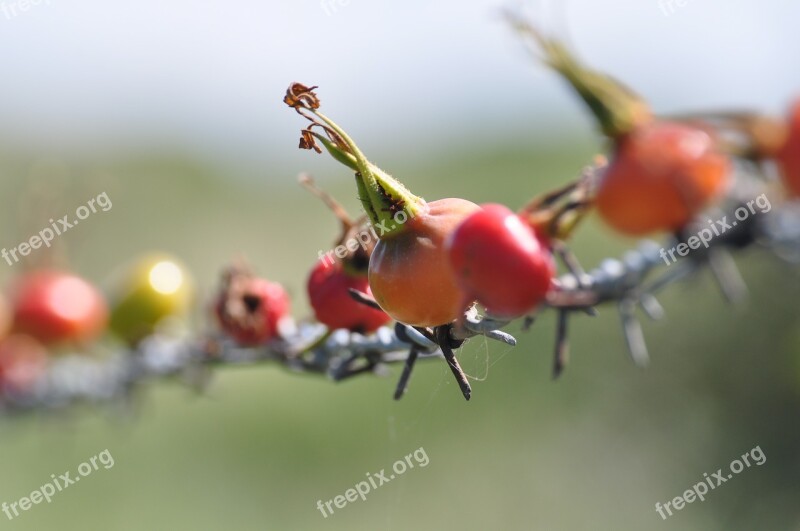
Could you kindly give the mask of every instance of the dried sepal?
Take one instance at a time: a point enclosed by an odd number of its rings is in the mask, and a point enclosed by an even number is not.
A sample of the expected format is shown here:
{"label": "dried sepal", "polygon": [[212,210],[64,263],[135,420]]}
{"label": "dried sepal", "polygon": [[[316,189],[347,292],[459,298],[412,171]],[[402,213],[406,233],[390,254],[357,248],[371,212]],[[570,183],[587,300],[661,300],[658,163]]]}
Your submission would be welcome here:
{"label": "dried sepal", "polygon": [[317,144],[313,132],[309,128],[301,130],[301,137],[299,143],[299,148],[302,149],[310,150],[312,149],[318,153],[321,153],[322,151]]}
{"label": "dried sepal", "polygon": [[302,107],[313,110],[319,108],[320,104],[320,101],[314,90],[319,87],[315,86],[309,87],[300,83],[294,82],[288,88],[283,101],[289,106],[296,109]]}

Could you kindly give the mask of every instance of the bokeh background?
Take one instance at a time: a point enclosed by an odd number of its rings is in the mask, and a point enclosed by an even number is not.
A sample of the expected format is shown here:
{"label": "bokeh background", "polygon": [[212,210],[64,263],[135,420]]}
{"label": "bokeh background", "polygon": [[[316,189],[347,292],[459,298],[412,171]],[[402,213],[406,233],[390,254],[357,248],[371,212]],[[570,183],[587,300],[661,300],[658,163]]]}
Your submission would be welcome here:
{"label": "bokeh background", "polygon": [[[669,318],[645,327],[653,362],[645,371],[629,363],[614,309],[572,321],[572,362],[558,383],[549,377],[554,321],[546,314],[528,334],[511,325],[520,342],[512,349],[473,339],[460,355],[474,385],[473,400],[465,404],[444,363],[421,363],[402,402],[391,400],[397,368],[391,378],[364,377],[338,384],[269,366],[219,371],[207,396],[197,396],[176,382],[146,388],[133,415],[87,408],[63,415],[0,421],[0,501],[12,502],[106,448],[116,463],[10,522],[0,515],[0,529],[242,529],[753,530],[800,530],[800,332],[798,272],[769,256],[751,252],[738,258],[752,295],[744,308],[730,308],[705,273],[669,290],[662,299]],[[211,326],[203,309],[223,265],[243,252],[261,273],[286,285],[293,295],[295,316],[306,316],[305,273],[338,232],[331,214],[295,184],[298,171],[309,171],[355,213],[358,208],[350,173],[326,158],[295,149],[302,120],[280,102],[289,81],[319,85],[325,111],[351,132],[369,157],[428,199],[455,196],[519,206],[524,200],[575,175],[603,145],[583,109],[555,75],[536,63],[498,18],[502,1],[370,2],[363,0],[271,2],[44,0],[23,10],[21,0],[1,0],[2,93],[0,109],[0,246],[11,247],[105,190],[114,205],[61,237],[59,260],[109,289],[111,271],[150,249],[172,252],[190,266],[198,285],[197,331]],[[800,75],[791,53],[800,46],[796,1],[692,0],[672,10],[656,0],[569,1],[527,3],[530,13],[593,64],[624,80],[648,98],[659,112],[742,107],[780,113],[800,88]],[[655,509],[758,444],[768,459],[663,522]],[[421,446],[431,460],[325,519],[315,507]],[[573,247],[588,268],[632,246],[592,219],[577,237]],[[0,280],[7,283],[23,266],[1,264]]]}

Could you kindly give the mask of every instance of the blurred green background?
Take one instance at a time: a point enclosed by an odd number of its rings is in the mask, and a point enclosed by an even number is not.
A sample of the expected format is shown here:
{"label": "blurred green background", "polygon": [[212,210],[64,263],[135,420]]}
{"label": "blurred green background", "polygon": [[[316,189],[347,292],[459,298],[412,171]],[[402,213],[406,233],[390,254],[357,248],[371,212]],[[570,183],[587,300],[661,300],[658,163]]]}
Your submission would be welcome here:
{"label": "blurred green background", "polygon": [[[218,370],[209,392],[199,397],[175,381],[146,387],[132,414],[93,408],[0,421],[0,502],[12,502],[107,448],[116,462],[10,522],[0,514],[0,529],[64,529],[487,530],[799,530],[800,526],[800,325],[798,271],[761,252],[749,252],[736,257],[752,293],[743,308],[727,306],[707,272],[671,288],[661,296],[668,318],[644,325],[653,363],[643,371],[627,359],[615,308],[601,306],[598,318],[576,316],[571,323],[571,363],[559,382],[550,380],[554,319],[546,313],[528,333],[509,326],[520,342],[514,349],[473,339],[458,354],[474,385],[473,399],[465,404],[444,362],[420,363],[403,401],[391,400],[399,366],[388,379],[369,376],[338,384],[271,366]],[[427,199],[455,196],[519,206],[531,196],[574,177],[601,147],[583,111],[552,75],[536,68],[491,15],[497,2],[392,5],[352,1],[330,17],[317,2],[283,4],[180,2],[165,6],[149,1],[118,9],[93,1],[44,7],[1,22],[0,44],[18,45],[5,61],[10,96],[0,103],[0,246],[11,247],[105,190],[113,204],[58,239],[60,259],[108,289],[115,269],[149,250],[169,251],[188,264],[198,284],[198,302],[192,325],[199,331],[211,326],[204,309],[225,263],[243,252],[261,274],[283,283],[293,296],[293,315],[308,316],[304,278],[320,251],[328,249],[339,229],[331,214],[294,182],[298,171],[309,171],[353,212],[359,211],[351,174],[327,158],[294,149],[302,121],[280,103],[283,88],[292,80],[319,83],[325,111],[346,127],[370,158]],[[564,14],[580,49],[652,97],[660,110],[740,104],[781,111],[800,80],[776,52],[797,44],[793,2],[776,2],[769,8],[742,1],[728,3],[707,1],[664,17],[656,2],[575,2]],[[757,445],[767,457],[765,465],[749,469],[663,522],[654,509]],[[315,507],[422,446],[430,460],[326,518]],[[573,243],[575,251],[587,269],[633,246],[591,218]],[[739,63],[718,73],[722,53],[735,54]],[[22,268],[1,266],[3,284]]]}
{"label": "blurred green background", "polygon": [[[13,501],[106,448],[114,455],[115,467],[100,471],[4,526],[25,529],[487,529],[788,529],[798,522],[800,342],[797,331],[798,272],[761,253],[738,259],[753,293],[745,308],[728,307],[706,274],[667,291],[663,299],[669,318],[645,328],[654,363],[646,370],[635,369],[627,358],[614,308],[602,307],[598,318],[575,317],[571,331],[572,361],[560,382],[549,378],[554,327],[552,315],[546,315],[526,334],[511,326],[521,343],[513,349],[479,340],[471,340],[459,355],[474,381],[473,400],[465,404],[445,364],[433,360],[419,365],[407,396],[398,403],[391,399],[397,367],[391,378],[363,377],[339,384],[270,366],[220,370],[208,395],[199,397],[177,384],[154,385],[142,395],[133,418],[81,410],[68,418],[43,416],[2,422],[0,500]],[[216,273],[230,256],[243,250],[261,273],[285,283],[294,295],[295,315],[307,315],[303,274],[338,230],[330,214],[286,175],[282,184],[234,185],[207,169],[182,160],[150,159],[75,170],[64,205],[81,204],[86,183],[109,192],[114,208],[64,235],[75,269],[99,281],[126,257],[154,248],[171,250],[191,265],[205,296],[213,289]],[[562,149],[539,152],[521,144],[447,153],[435,160],[385,164],[430,199],[454,193],[480,201],[502,201],[511,205],[574,174],[592,152],[592,144],[565,144]],[[747,471],[663,523],[654,510],[655,501],[666,502],[758,444],[768,461]],[[317,499],[328,500],[422,446],[431,460],[427,467],[414,469],[326,519],[315,509]],[[617,256],[633,242],[615,240],[593,219],[573,244],[587,267],[604,257]],[[355,210],[349,174],[332,165],[322,183]],[[13,196],[25,180],[3,182],[3,197]],[[208,324],[198,311],[197,326]]]}

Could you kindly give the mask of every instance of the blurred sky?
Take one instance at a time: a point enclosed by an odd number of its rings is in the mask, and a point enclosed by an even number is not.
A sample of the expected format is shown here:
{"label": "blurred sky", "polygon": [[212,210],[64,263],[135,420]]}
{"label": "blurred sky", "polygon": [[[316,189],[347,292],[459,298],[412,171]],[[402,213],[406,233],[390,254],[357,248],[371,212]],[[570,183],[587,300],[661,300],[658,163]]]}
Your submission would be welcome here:
{"label": "blurred sky", "polygon": [[[89,152],[137,148],[176,149],[199,155],[264,163],[281,150],[294,149],[301,120],[280,103],[289,81],[319,84],[324,108],[362,142],[400,142],[430,151],[441,141],[497,136],[518,129],[551,136],[589,123],[582,108],[554,75],[533,62],[497,16],[503,0],[427,1],[328,0],[327,11],[321,0],[263,1],[254,0],[109,2],[105,0],[44,0],[22,13],[16,0],[0,0],[0,39],[3,95],[0,99],[0,139],[4,150]],[[800,46],[800,1],[690,0],[667,17],[656,0],[538,1],[526,4],[545,27],[568,39],[584,59],[626,81],[663,111],[719,107],[753,107],[779,112],[800,88],[800,73],[793,54]]]}

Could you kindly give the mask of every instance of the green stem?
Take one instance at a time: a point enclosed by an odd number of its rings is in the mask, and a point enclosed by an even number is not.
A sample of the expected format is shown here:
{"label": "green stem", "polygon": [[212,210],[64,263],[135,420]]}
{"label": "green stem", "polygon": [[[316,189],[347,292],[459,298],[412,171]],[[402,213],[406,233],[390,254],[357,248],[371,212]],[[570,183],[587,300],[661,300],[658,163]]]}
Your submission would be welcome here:
{"label": "green stem", "polygon": [[356,159],[352,154],[342,150],[334,143],[330,141],[327,137],[316,132],[312,132],[313,136],[320,141],[332,157],[339,162],[355,171],[359,171]]}
{"label": "green stem", "polygon": [[337,135],[346,146],[349,153],[343,150],[333,142],[319,134],[313,133],[337,161],[355,170],[359,196],[364,208],[372,223],[389,229],[382,235],[382,238],[390,237],[404,230],[404,224],[394,222],[394,216],[402,209],[410,219],[426,211],[426,204],[423,199],[414,195],[401,183],[368,161],[352,139],[334,122],[316,110],[310,110]]}
{"label": "green stem", "polygon": [[627,87],[609,76],[591,69],[582,63],[559,41],[545,36],[535,27],[513,14],[508,14],[509,21],[516,31],[533,41],[543,53],[545,62],[566,80],[589,108],[599,123],[604,134],[611,138],[618,138],[628,133],[640,125],[652,119],[649,107],[645,101]]}

